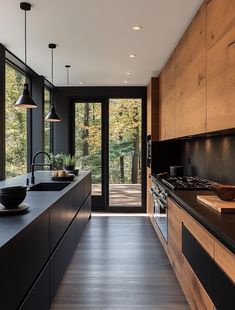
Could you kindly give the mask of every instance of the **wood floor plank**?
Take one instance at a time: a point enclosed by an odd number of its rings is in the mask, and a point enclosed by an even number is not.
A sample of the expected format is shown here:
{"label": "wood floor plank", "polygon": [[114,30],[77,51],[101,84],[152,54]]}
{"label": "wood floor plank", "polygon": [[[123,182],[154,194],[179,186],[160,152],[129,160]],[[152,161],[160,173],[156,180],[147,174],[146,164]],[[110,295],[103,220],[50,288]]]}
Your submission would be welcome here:
{"label": "wood floor plank", "polygon": [[50,310],[72,310],[76,309],[87,310],[143,310],[184,310],[189,309],[187,302],[177,281],[174,273],[163,249],[147,217],[141,216],[138,217],[101,216],[97,217],[92,217],[80,241],[69,266],[65,274]]}

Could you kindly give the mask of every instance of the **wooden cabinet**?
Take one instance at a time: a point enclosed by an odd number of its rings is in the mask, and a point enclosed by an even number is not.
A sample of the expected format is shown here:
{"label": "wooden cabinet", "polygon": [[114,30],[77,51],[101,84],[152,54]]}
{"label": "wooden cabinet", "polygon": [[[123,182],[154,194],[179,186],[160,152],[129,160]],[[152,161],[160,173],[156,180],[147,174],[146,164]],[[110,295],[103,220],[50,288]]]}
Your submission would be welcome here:
{"label": "wooden cabinet", "polygon": [[177,47],[175,54],[175,79],[176,113],[176,128],[175,137],[179,137],[203,133],[206,133],[206,6],[204,3],[198,11],[189,27]]}
{"label": "wooden cabinet", "polygon": [[146,194],[147,198],[147,213],[149,216],[153,216],[153,209],[152,196],[150,191],[151,183],[150,174],[151,176],[151,168],[147,167],[147,196]]}
{"label": "wooden cabinet", "polygon": [[234,309],[235,305],[235,301],[233,297],[235,293],[235,255],[223,245],[201,225],[184,210],[180,207],[172,200],[168,198],[168,248],[166,252],[183,290],[188,301],[191,309],[203,309],[208,310],[216,309]]}
{"label": "wooden cabinet", "polygon": [[151,135],[151,140],[153,141],[157,141],[159,137],[159,78],[157,77],[152,77],[150,82],[147,88],[147,135]]}
{"label": "wooden cabinet", "polygon": [[175,204],[172,200],[168,199],[168,249],[169,257],[170,261],[179,281],[180,281],[181,277],[182,261],[182,213],[181,209],[177,206]]}
{"label": "wooden cabinet", "polygon": [[[195,259],[194,256],[195,251],[193,241],[191,240],[187,240],[191,235],[184,237],[182,227],[186,227],[192,229],[192,233],[199,237],[201,241],[206,237],[206,230],[204,231],[203,227],[199,224],[173,201],[168,198],[168,256],[173,268],[189,303],[191,309],[199,309],[210,310],[214,309],[213,303],[202,284],[200,282],[190,264],[194,264]],[[184,250],[187,254],[187,260],[182,252]],[[198,255],[197,260],[201,260]],[[204,242],[207,246],[208,241]]]}
{"label": "wooden cabinet", "polygon": [[215,131],[223,129],[234,128],[235,126],[235,61],[235,0],[214,0],[208,1],[207,8],[207,131]]}
{"label": "wooden cabinet", "polygon": [[175,89],[176,80],[175,73],[175,54],[173,51],[173,53],[169,59],[165,67],[165,91],[164,102],[165,108],[164,106],[165,120],[165,139],[170,139],[175,137],[176,111]]}

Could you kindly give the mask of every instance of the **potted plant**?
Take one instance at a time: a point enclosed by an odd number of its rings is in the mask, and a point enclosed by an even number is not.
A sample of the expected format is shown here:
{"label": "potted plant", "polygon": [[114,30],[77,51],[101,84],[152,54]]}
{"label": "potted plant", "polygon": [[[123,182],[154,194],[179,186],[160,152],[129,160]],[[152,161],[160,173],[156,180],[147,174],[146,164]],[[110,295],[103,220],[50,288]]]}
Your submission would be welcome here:
{"label": "potted plant", "polygon": [[64,169],[68,171],[73,171],[75,169],[76,161],[76,157],[74,156],[69,155],[65,155],[64,158]]}
{"label": "potted plant", "polygon": [[51,160],[52,170],[63,170],[64,158],[64,154],[60,153],[55,155],[54,154],[50,154]]}

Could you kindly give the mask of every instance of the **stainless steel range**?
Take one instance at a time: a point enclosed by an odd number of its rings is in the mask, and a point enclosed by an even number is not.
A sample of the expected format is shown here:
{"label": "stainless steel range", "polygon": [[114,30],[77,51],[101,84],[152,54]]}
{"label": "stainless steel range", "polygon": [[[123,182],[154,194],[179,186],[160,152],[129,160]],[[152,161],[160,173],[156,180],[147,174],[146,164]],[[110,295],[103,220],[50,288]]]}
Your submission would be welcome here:
{"label": "stainless steel range", "polygon": [[150,190],[152,195],[153,201],[153,203],[154,217],[162,234],[166,241],[167,241],[167,200],[168,192],[160,183],[154,176],[151,176],[151,186]]}
{"label": "stainless steel range", "polygon": [[[150,190],[152,195],[153,201],[154,217],[161,232],[166,241],[168,240],[167,233],[167,198],[169,194],[169,190],[167,188],[171,190],[210,190],[215,183],[206,179],[194,176],[190,177],[186,176],[178,177],[172,177],[166,174],[167,175],[161,175],[161,177],[154,175],[151,176],[151,186]],[[165,185],[164,187],[162,183]]]}
{"label": "stainless steel range", "polygon": [[161,177],[161,181],[168,187],[173,190],[210,190],[213,185],[215,185],[215,183],[209,180],[196,176],[183,176],[173,177],[168,175]]}

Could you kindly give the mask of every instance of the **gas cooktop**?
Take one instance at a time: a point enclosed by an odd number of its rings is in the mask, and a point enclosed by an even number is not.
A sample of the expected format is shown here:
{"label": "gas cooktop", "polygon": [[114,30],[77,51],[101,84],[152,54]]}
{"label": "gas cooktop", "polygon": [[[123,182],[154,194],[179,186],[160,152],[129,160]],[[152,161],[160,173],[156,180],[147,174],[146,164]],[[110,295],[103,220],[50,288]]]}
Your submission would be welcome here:
{"label": "gas cooktop", "polygon": [[216,184],[217,183],[215,183],[211,181],[200,177],[194,176],[182,176],[174,177],[167,175],[169,176],[164,176],[160,178],[162,182],[166,185],[171,189],[176,190],[211,190],[211,187]]}

